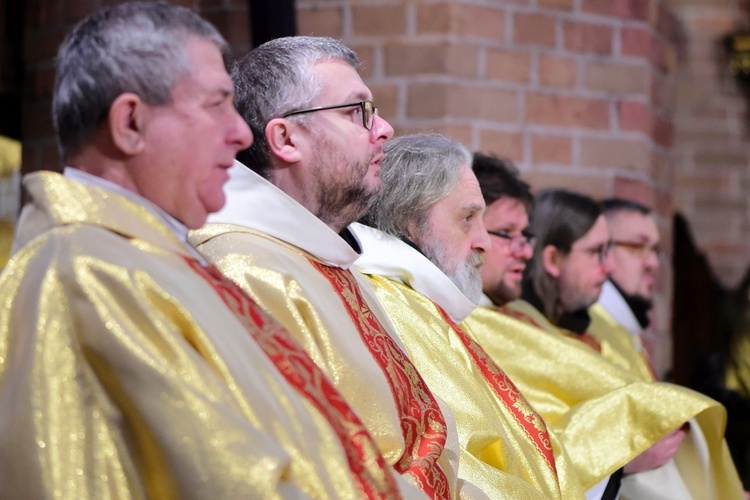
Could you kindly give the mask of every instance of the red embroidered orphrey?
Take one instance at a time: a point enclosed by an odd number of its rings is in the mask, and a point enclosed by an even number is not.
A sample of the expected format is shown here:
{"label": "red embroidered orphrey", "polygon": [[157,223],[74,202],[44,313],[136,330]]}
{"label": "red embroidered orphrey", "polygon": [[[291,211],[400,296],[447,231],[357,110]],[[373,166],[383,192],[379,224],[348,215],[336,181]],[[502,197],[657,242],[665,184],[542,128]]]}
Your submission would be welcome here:
{"label": "red embroidered orphrey", "polygon": [[193,259],[185,258],[191,269],[208,282],[260,346],[286,380],[304,397],[313,404],[328,421],[338,436],[345,451],[350,468],[366,498],[373,499],[399,498],[398,489],[386,463],[369,433],[356,414],[338,391],[307,354],[282,327],[269,319],[238,285],[226,278],[213,266],[205,267]]}
{"label": "red embroidered orphrey", "polygon": [[545,423],[540,415],[536,413],[509,377],[504,372],[487,354],[482,347],[473,340],[454,322],[450,318],[444,310],[436,305],[446,321],[458,336],[466,348],[475,363],[490,386],[503,402],[525,431],[540,452],[555,475],[557,475],[555,460],[550,438]]}
{"label": "red embroidered orphrey", "polygon": [[416,478],[421,489],[430,497],[435,499],[450,498],[450,490],[447,478],[437,462],[445,446],[447,430],[444,418],[435,398],[412,363],[382,326],[365,301],[354,277],[350,271],[320,263],[309,258],[312,264],[331,284],[336,291],[365,344],[381,368],[389,383],[401,417],[402,432],[405,443],[405,453],[393,467],[400,473],[409,473]]}

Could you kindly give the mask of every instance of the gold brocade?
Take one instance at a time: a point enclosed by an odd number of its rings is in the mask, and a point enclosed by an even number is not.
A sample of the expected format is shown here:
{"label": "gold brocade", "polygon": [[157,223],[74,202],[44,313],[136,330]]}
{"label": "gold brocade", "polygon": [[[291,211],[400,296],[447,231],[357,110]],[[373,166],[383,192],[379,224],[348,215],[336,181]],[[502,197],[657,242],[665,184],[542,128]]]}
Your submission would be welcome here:
{"label": "gold brocade", "polygon": [[83,185],[50,172],[27,175],[25,186],[32,199],[19,222],[19,249],[0,277],[0,447],[0,498],[197,498],[297,498],[304,493],[314,498],[360,498],[360,493],[339,440],[324,417],[282,378],[275,366],[206,281],[185,263],[192,256],[172,232],[148,210],[114,193]]}
{"label": "gold brocade", "polygon": [[394,280],[379,276],[369,276],[378,297],[388,313],[410,356],[432,390],[448,403],[456,417],[461,448],[461,460],[459,476],[477,485],[492,498],[579,498],[583,497],[581,486],[571,473],[569,464],[554,435],[550,434],[555,453],[558,476],[557,478],[523,427],[490,387],[459,337],[445,320],[435,303],[424,295]]}
{"label": "gold brocade", "polygon": [[[623,458],[637,449],[644,449],[644,442],[652,442],[689,419],[699,427],[707,449],[697,449],[692,439],[685,439],[674,459],[680,476],[694,499],[744,499],[743,489],[723,436],[726,423],[726,412],[723,406],[711,399],[687,388],[643,379],[643,372],[632,372],[609,360],[585,344],[565,335],[528,302],[517,299],[504,307],[514,318],[503,315],[502,341],[497,343],[498,354],[509,360],[507,370],[521,374],[526,370],[527,376],[519,375],[518,385],[546,419],[550,426],[567,428],[561,437],[567,446],[577,436],[596,436],[589,445],[604,444],[598,452],[606,455],[620,453]],[[627,443],[628,435],[607,435],[619,425],[633,433],[638,443]],[[574,460],[586,459],[586,454],[579,449],[587,444],[580,442],[569,449]],[[597,429],[586,430],[590,424],[582,420],[590,410],[590,418],[601,418],[604,423]],[[514,323],[518,319],[530,325],[526,332]],[[482,332],[483,337],[492,335],[494,328]],[[545,342],[542,332],[550,336],[550,343]],[[607,404],[613,405],[614,411],[607,410]],[[523,354],[536,358],[530,362]],[[515,338],[518,342],[505,346]],[[650,422],[650,429],[641,428]],[[509,353],[501,354],[507,346]],[[574,376],[577,368],[580,375]]]}
{"label": "gold brocade", "polygon": [[[444,447],[446,430],[439,409],[411,363],[396,344],[386,342],[392,338],[377,322],[386,316],[373,294],[367,302],[369,308],[361,307],[347,308],[348,302],[362,300],[351,287],[344,291],[345,297],[340,296],[324,273],[320,272],[312,262],[319,262],[315,256],[274,237],[235,224],[209,224],[200,230],[191,233],[190,240],[207,259],[238,285],[272,316],[285,326],[330,378],[360,416],[389,464],[399,467],[404,463],[414,466],[413,473],[406,469],[404,476],[426,491],[436,491],[440,495],[454,495],[457,488],[455,466],[449,463]],[[369,287],[366,280],[358,273],[331,267],[330,272],[340,271],[347,274],[347,282],[360,280],[359,289],[366,300]],[[376,337],[369,345],[359,329],[363,323],[372,325],[373,321],[380,330],[372,331]],[[350,316],[354,308],[363,316],[356,321]],[[402,409],[415,408],[416,418]],[[377,362],[376,355],[384,359],[384,367]],[[370,349],[382,349],[379,354]],[[455,456],[457,450],[448,450]]]}
{"label": "gold brocade", "polygon": [[604,358],[634,374],[644,381],[652,381],[656,379],[645,349],[637,350],[634,341],[634,337],[618,323],[612,315],[597,302],[588,309],[591,320],[591,323],[587,331],[599,340],[602,345],[601,353]]}

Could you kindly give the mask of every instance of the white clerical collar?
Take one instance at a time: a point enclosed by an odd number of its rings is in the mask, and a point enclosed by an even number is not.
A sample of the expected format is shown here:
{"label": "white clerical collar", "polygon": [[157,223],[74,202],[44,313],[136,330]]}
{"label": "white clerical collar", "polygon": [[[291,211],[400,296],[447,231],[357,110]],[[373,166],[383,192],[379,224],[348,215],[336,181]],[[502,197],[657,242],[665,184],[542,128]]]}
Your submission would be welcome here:
{"label": "white clerical collar", "polygon": [[133,191],[125,188],[100,177],[90,174],[74,167],[66,166],[62,174],[67,178],[88,185],[111,191],[126,198],[135,203],[143,207],[163,221],[170,230],[184,245],[191,255],[206,266],[206,261],[194,247],[187,242],[189,229],[182,223],[152,202]]}
{"label": "white clerical collar", "polygon": [[350,227],[363,243],[364,254],[355,264],[361,273],[384,276],[401,282],[426,296],[445,310],[451,319],[460,324],[476,307],[443,272],[421,253],[399,239],[371,227],[355,223]]}
{"label": "white clerical collar", "polygon": [[[238,225],[269,235],[299,248],[321,260],[328,265],[348,269],[361,256],[345,240],[303,206],[274,185],[236,160],[228,171],[230,178],[224,187],[227,202],[222,210],[209,216],[209,223],[222,223]],[[362,249],[362,244],[352,232],[358,246]]]}
{"label": "white clerical collar", "polygon": [[609,314],[629,332],[634,335],[638,335],[643,329],[638,322],[636,317],[623,297],[611,281],[608,280],[603,284],[602,289],[598,302]]}

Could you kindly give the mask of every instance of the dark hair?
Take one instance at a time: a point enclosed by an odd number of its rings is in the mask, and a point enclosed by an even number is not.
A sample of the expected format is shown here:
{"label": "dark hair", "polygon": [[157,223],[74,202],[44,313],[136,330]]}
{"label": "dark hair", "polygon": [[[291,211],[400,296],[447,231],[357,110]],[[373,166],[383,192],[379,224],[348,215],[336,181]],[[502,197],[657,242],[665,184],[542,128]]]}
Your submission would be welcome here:
{"label": "dark hair", "polygon": [[536,205],[532,217],[531,230],[536,238],[534,254],[527,268],[524,278],[524,287],[531,287],[542,303],[545,316],[552,318],[558,299],[558,289],[552,278],[547,274],[542,261],[542,250],[550,244],[565,254],[570,251],[574,243],[582,237],[592,228],[602,212],[600,205],[591,197],[563,189],[547,189],[539,193],[536,198]]}
{"label": "dark hair", "polygon": [[531,213],[534,206],[534,199],[528,184],[519,177],[518,170],[510,160],[492,155],[487,155],[480,152],[474,152],[472,167],[479,182],[483,197],[487,206],[502,198],[510,198],[520,201],[525,205],[527,212]]}
{"label": "dark hair", "polygon": [[605,216],[609,217],[620,212],[632,212],[641,214],[647,216],[651,214],[651,209],[644,205],[633,200],[618,198],[609,198],[601,201],[600,205]]}

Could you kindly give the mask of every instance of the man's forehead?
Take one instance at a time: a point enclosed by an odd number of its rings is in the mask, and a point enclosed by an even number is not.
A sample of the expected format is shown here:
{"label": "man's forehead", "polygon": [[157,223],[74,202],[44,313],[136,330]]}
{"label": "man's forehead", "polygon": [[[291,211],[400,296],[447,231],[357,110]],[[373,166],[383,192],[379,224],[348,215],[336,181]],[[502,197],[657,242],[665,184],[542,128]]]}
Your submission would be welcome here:
{"label": "man's forehead", "polygon": [[492,202],[487,208],[485,212],[485,221],[490,224],[495,225],[520,225],[524,227],[528,226],[529,222],[527,207],[523,201],[515,198],[504,196]]}
{"label": "man's forehead", "polygon": [[365,84],[356,69],[347,62],[339,59],[325,59],[317,61],[313,65],[313,71],[321,78],[321,90],[320,95],[334,94],[339,98],[349,101],[372,100],[372,94],[369,88]]}
{"label": "man's forehead", "polygon": [[655,221],[652,216],[635,212],[630,212],[622,211],[607,219],[612,233],[634,235],[642,235],[645,237],[659,237],[658,229]]}

